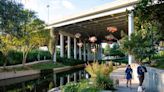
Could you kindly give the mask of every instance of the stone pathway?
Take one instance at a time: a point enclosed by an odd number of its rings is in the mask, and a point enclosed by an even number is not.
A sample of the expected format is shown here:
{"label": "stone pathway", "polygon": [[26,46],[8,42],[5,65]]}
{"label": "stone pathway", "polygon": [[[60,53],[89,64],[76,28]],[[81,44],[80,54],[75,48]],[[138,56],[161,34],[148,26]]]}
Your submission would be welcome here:
{"label": "stone pathway", "polygon": [[132,80],[132,85],[130,89],[130,87],[126,87],[126,83],[125,74],[124,75],[125,68],[119,68],[115,70],[111,73],[111,77],[115,80],[115,79],[119,79],[119,86],[117,87],[117,91],[114,92],[137,92],[137,89],[138,85],[137,87],[138,83],[138,82],[134,80]]}

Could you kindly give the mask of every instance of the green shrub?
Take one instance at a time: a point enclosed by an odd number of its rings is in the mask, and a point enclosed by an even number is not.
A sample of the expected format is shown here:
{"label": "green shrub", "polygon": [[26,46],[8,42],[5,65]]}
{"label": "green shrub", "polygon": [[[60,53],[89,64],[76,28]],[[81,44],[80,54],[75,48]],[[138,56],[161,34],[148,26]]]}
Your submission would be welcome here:
{"label": "green shrub", "polygon": [[3,64],[4,58],[2,52],[0,50],[0,66],[4,65]]}
{"label": "green shrub", "polygon": [[44,60],[44,58],[47,59],[51,59],[51,55],[49,51],[44,51],[36,50],[32,50],[32,51],[28,53],[27,60],[27,62],[31,62],[40,60]]}
{"label": "green shrub", "polygon": [[[38,59],[38,53],[40,56],[40,60],[49,59],[51,59],[51,55],[49,51],[41,51],[37,50],[33,50],[29,52],[27,56],[26,62],[31,62],[39,60]],[[23,54],[22,52],[14,50],[12,50],[8,52],[7,63],[7,65],[9,65],[22,64]],[[0,66],[4,65],[3,64],[3,60],[4,62],[3,58],[4,60],[2,52],[0,52]]]}
{"label": "green shrub", "polygon": [[57,57],[57,62],[59,62],[65,65],[70,65],[71,66],[79,64],[84,64],[85,62],[85,61],[73,59],[71,58],[72,59],[65,58]]}
{"label": "green shrub", "polygon": [[96,86],[102,89],[111,90],[113,90],[114,89],[113,82],[112,80],[108,78],[109,77],[101,74],[97,74],[97,76],[95,80]]}
{"label": "green shrub", "polygon": [[62,87],[62,92],[99,92],[100,90],[98,86],[96,89],[96,86],[92,84],[89,83],[89,80],[83,80],[78,83],[73,83],[75,82],[68,83]]}
{"label": "green shrub", "polygon": [[71,83],[67,83],[64,87],[63,85],[62,92],[78,92],[78,85],[80,84],[72,82]]}
{"label": "green shrub", "polygon": [[8,52],[8,61],[7,65],[10,65],[21,64],[22,60],[23,60],[23,56],[22,52],[17,51],[13,50],[12,50]]}
{"label": "green shrub", "polygon": [[34,51],[29,52],[27,56],[26,62],[28,62],[37,61],[38,59],[37,58],[38,52],[34,50]]}

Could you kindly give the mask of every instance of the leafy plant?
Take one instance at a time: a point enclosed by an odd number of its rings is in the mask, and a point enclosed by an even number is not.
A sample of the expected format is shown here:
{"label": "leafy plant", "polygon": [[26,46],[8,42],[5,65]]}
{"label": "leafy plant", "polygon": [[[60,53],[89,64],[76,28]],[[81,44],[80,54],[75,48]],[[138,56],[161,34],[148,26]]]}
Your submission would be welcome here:
{"label": "leafy plant", "polygon": [[94,85],[95,83],[95,86],[100,88],[101,89],[113,89],[113,84],[112,80],[109,79],[109,75],[113,70],[113,65],[111,61],[109,64],[105,64],[103,63],[99,64],[98,62],[93,62],[95,63],[89,64],[87,65],[85,69],[91,76],[91,80],[92,78],[91,83],[92,81]]}
{"label": "leafy plant", "polygon": [[71,66],[79,64],[83,64],[86,63],[82,60],[79,60],[71,58],[72,59],[65,58],[57,57],[57,62],[59,62],[65,65],[70,65]]}
{"label": "leafy plant", "polygon": [[90,84],[89,81],[90,80],[83,80],[78,83],[73,83],[75,82],[68,83],[62,87],[62,92],[99,92],[100,90],[100,88],[95,86],[94,84]]}
{"label": "leafy plant", "polygon": [[128,40],[128,37],[123,38],[121,42],[121,48],[131,54],[135,56],[135,58],[139,60],[139,61],[143,61],[141,60],[148,58],[149,60],[150,61],[152,57],[156,52],[155,45],[155,41],[158,40],[158,35],[154,35],[155,31],[156,33],[157,28],[153,25],[149,24],[151,25],[149,25],[144,28],[140,30],[138,30],[131,34],[131,40]]}
{"label": "leafy plant", "polygon": [[94,62],[90,64],[87,64],[85,70],[90,74],[92,78],[96,78],[98,74],[99,76],[99,74],[102,75],[109,76],[107,75],[111,74],[109,73],[113,71],[113,67],[112,63],[106,64],[103,63],[99,64],[98,62]]}
{"label": "leafy plant", "polygon": [[110,90],[114,89],[113,85],[113,81],[106,76],[98,74],[95,80],[96,84],[96,86],[102,89],[105,89]]}
{"label": "leafy plant", "polygon": [[71,83],[67,83],[64,87],[63,85],[62,92],[78,92],[78,83],[70,82]]}

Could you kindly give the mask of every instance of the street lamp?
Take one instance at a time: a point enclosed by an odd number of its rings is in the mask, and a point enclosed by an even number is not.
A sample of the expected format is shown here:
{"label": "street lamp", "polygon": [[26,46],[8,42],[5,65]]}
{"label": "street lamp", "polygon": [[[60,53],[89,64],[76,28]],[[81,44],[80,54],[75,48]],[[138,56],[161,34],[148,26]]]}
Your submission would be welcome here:
{"label": "street lamp", "polygon": [[47,21],[49,25],[49,9],[50,5],[45,6],[47,7],[48,11],[48,17],[47,15],[48,20]]}

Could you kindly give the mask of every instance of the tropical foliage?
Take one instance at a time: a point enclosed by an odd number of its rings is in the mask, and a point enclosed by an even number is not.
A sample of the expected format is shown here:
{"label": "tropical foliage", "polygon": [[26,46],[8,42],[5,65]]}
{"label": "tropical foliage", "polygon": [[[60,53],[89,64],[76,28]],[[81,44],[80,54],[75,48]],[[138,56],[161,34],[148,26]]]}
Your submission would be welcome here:
{"label": "tropical foliage", "polygon": [[23,8],[23,5],[19,3],[15,2],[12,0],[0,0],[0,30],[1,28],[0,32],[7,33],[7,34],[11,34],[18,37],[23,34],[19,31],[21,30],[23,25],[26,21],[27,15],[23,12],[25,12]]}
{"label": "tropical foliage", "polygon": [[104,54],[107,56],[118,56],[122,57],[125,56],[123,52],[122,50],[121,52],[120,46],[116,43],[112,45],[114,46],[111,48],[110,49],[109,45],[106,45],[105,49],[104,47]]}
{"label": "tropical foliage", "polygon": [[18,49],[23,52],[23,59],[22,64],[24,65],[26,63],[26,59],[29,51],[35,48],[39,48],[38,47],[46,45],[49,39],[47,38],[50,36],[46,36],[49,34],[46,34],[46,30],[44,30],[44,22],[38,19],[35,19],[33,20],[27,24],[25,25],[23,26],[25,26],[25,30],[21,30],[25,32],[22,33],[24,33],[22,37],[21,35],[21,38],[14,37],[12,41],[13,41],[13,45]]}
{"label": "tropical foliage", "polygon": [[113,82],[110,78],[109,80],[109,73],[112,72],[113,68],[113,67],[112,63],[106,64],[99,64],[98,62],[94,62],[94,63],[86,65],[86,66],[85,70],[91,75],[91,79],[83,80],[78,83],[73,83],[75,82],[68,83],[60,89],[62,89],[62,92],[101,92],[99,91],[105,89],[112,90],[114,89],[113,85]]}
{"label": "tropical foliage", "polygon": [[0,38],[0,50],[5,58],[4,61],[4,67],[6,64],[7,58],[7,54],[10,49],[18,50],[23,52],[23,61],[22,59],[23,66],[26,62],[26,59],[29,51],[35,48],[49,44],[47,43],[49,39],[49,32],[48,32],[44,29],[45,25],[45,23],[36,17],[35,12],[28,10],[24,9],[22,4],[19,3],[13,0],[1,0],[0,3],[0,35],[1,33]]}
{"label": "tropical foliage", "polygon": [[4,69],[7,63],[7,58],[8,60],[7,55],[11,47],[12,42],[11,41],[11,36],[9,35],[4,35],[2,36],[1,34],[0,39],[0,50],[2,53],[2,55],[3,59],[1,59],[5,62],[3,63]]}
{"label": "tropical foliage", "polygon": [[90,64],[87,64],[85,70],[90,74],[92,78],[96,78],[98,76],[96,75],[101,75],[108,76],[110,72],[111,73],[113,71],[113,67],[112,63],[107,64],[101,63],[103,64],[99,64],[98,62],[94,62]]}
{"label": "tropical foliage", "polygon": [[131,39],[132,40],[128,40],[128,37],[123,38],[121,42],[121,46],[123,50],[128,51],[128,53],[129,53],[135,56],[135,58],[141,61],[144,59],[148,58],[150,60],[152,57],[156,52],[155,43],[156,40],[158,40],[158,35],[155,34],[156,30],[157,32],[157,27],[151,25],[148,27],[146,27],[140,30],[136,31],[133,34],[132,32]]}
{"label": "tropical foliage", "polygon": [[[28,53],[27,57],[26,62],[32,62],[40,60],[46,60],[44,59],[49,60],[51,59],[51,54],[47,51],[33,50],[32,50]],[[9,50],[7,54],[6,64],[7,66],[10,65],[22,64],[23,57],[23,53],[21,51],[13,50]],[[5,58],[0,51],[0,66],[3,66],[4,62],[4,58]],[[38,56],[39,53],[39,58]]]}
{"label": "tropical foliage", "polygon": [[91,76],[91,83],[92,81],[94,85],[95,83],[95,86],[100,88],[101,89],[114,89],[113,86],[113,81],[109,78],[109,74],[113,71],[113,66],[112,62],[109,62],[109,64],[102,64],[104,63],[100,64],[97,62],[93,62],[95,63],[89,64],[87,65],[85,69]]}
{"label": "tropical foliage", "polygon": [[68,83],[64,86],[62,88],[62,92],[99,92],[100,90],[100,88],[95,86],[96,85],[90,84],[88,80],[83,80],[78,83],[73,82],[69,83]]}
{"label": "tropical foliage", "polygon": [[163,24],[164,17],[162,15],[164,14],[159,11],[163,11],[161,10],[164,9],[164,5],[160,3],[162,3],[163,2],[159,2],[159,4],[155,5],[152,4],[155,3],[151,1],[153,0],[140,0],[138,4],[136,6],[134,10],[135,20],[135,31],[131,36],[131,40],[128,40],[128,37],[123,38],[121,42],[122,46],[121,46],[123,50],[127,51],[135,56],[135,58],[141,61],[144,59],[148,58],[148,61],[150,61],[155,53],[157,52],[157,48],[156,48],[158,44],[160,39],[164,39],[163,38],[162,36],[164,31],[161,30],[163,30],[161,25]]}

